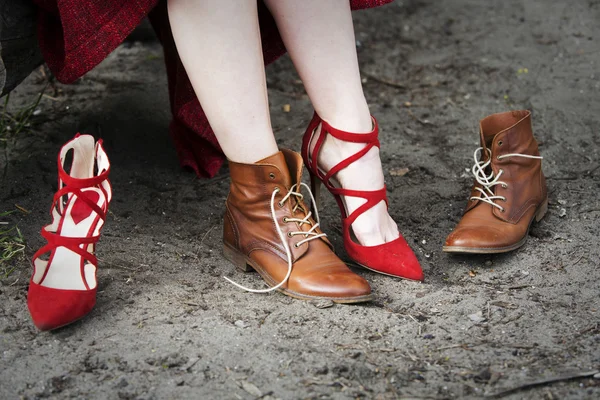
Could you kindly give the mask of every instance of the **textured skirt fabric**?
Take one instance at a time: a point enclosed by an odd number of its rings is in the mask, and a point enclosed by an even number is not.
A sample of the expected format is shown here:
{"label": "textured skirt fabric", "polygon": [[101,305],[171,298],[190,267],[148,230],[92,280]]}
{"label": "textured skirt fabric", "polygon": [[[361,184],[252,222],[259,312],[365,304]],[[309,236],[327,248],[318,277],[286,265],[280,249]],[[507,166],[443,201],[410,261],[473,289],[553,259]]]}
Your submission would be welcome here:
{"label": "textured skirt fabric", "polygon": [[[194,170],[198,176],[211,177],[217,173],[225,158],[195,94],[177,53],[168,20],[166,0],[34,0],[39,7],[38,40],[46,63],[60,82],[71,83],[96,66],[126,38],[147,15],[163,46],[168,80],[170,103],[173,117],[169,130],[177,151],[181,164]],[[259,2],[259,14],[265,64],[273,61],[286,52],[272,17],[262,2]],[[353,9],[369,8],[388,3],[393,0],[350,0]]]}

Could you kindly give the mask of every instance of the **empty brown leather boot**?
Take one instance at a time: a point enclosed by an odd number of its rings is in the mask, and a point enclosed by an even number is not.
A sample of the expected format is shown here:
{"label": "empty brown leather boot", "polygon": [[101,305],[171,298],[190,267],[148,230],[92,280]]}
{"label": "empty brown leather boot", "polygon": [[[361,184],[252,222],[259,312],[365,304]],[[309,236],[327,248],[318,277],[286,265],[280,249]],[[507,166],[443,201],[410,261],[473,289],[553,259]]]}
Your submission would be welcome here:
{"label": "empty brown leather boot", "polygon": [[548,202],[547,190],[537,143],[533,136],[531,124],[531,113],[526,110],[494,114],[485,118],[480,123],[481,147],[475,151],[475,164],[472,170],[476,178],[467,207],[461,220],[446,240],[443,251],[458,253],[500,253],[513,250],[523,245],[526,241],[529,228],[534,219],[538,221],[546,214]]}
{"label": "empty brown leather boot", "polygon": [[327,299],[340,303],[364,302],[372,299],[371,289],[367,281],[350,270],[333,252],[332,246],[311,215],[300,193],[302,166],[302,159],[299,154],[288,150],[283,150],[254,164],[229,163],[231,179],[230,193],[226,202],[226,211],[224,219],[224,256],[240,269],[244,271],[256,270],[271,288],[263,290],[254,290],[245,288],[228,279],[238,287],[254,292],[280,291],[287,295],[302,299]]}

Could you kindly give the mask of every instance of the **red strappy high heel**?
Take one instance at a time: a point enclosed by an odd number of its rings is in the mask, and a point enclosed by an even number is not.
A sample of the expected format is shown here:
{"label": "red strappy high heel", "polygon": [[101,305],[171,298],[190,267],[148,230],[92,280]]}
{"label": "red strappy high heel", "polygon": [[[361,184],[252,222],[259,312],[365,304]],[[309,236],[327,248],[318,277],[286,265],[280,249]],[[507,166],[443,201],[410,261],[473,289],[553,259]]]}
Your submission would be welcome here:
{"label": "red strappy high heel", "polygon": [[[352,234],[351,225],[360,215],[382,201],[388,203],[385,184],[382,189],[374,191],[362,191],[341,188],[334,177],[337,173],[365,155],[374,146],[380,147],[378,136],[378,125],[373,117],[374,128],[372,132],[364,134],[346,132],[336,129],[315,114],[303,138],[302,153],[305,164],[310,172],[312,191],[318,202],[320,185],[322,182],[334,196],[341,211],[342,219],[344,244],[346,251],[351,259],[361,266],[380,273],[418,281],[423,280],[423,272],[416,257],[406,241],[402,236],[390,242],[374,246],[364,246],[358,243]],[[344,141],[356,143],[365,143],[365,147],[353,155],[340,162],[327,172],[322,171],[317,165],[318,155],[327,134]],[[367,201],[348,216],[343,196],[347,196],[363,198]],[[321,132],[315,144],[311,155],[310,149],[314,134],[320,123]]]}
{"label": "red strappy high heel", "polygon": [[[62,147],[58,160],[58,190],[54,196],[51,212],[52,223],[42,229],[41,234],[49,242],[34,254],[32,262],[34,270],[30,282],[28,296],[28,307],[34,323],[40,330],[51,330],[64,326],[81,318],[90,312],[95,304],[97,287],[96,276],[97,261],[94,252],[112,195],[112,191],[108,178],[110,163],[100,140],[96,143],[92,135],[78,135]],[[72,160],[70,171],[66,172],[63,166],[67,156],[72,150]],[[47,258],[42,258],[47,253]]]}

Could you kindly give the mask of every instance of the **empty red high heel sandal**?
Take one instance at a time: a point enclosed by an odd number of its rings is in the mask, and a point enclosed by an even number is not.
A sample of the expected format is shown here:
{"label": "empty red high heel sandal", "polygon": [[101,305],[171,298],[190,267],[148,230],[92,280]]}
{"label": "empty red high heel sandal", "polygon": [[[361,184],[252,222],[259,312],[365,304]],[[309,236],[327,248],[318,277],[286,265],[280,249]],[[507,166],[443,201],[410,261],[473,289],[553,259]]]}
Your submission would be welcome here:
{"label": "empty red high heel sandal", "polygon": [[[352,231],[352,225],[359,216],[382,201],[388,203],[385,184],[381,189],[373,191],[355,190],[343,188],[335,178],[336,174],[364,156],[371,148],[380,146],[378,138],[378,126],[376,121],[373,117],[373,130],[368,133],[354,133],[342,131],[333,127],[315,114],[303,138],[302,151],[302,156],[311,176],[312,191],[318,202],[319,196],[319,186],[322,182],[334,196],[341,211],[344,245],[349,257],[356,263],[361,266],[379,273],[419,281],[423,280],[423,273],[420,265],[415,255],[401,234],[397,239],[376,246],[365,246],[359,243]],[[343,160],[327,171],[322,170],[317,163],[319,153],[328,134],[342,141],[366,144],[363,148],[351,156]],[[365,200],[364,204],[348,215],[345,196],[361,198]],[[320,133],[315,137],[320,125]]]}
{"label": "empty red high heel sandal", "polygon": [[[51,330],[64,326],[81,318],[90,312],[95,304],[97,287],[96,272],[98,263],[94,253],[96,243],[99,239],[113,191],[108,180],[110,164],[100,139],[97,143],[91,135],[77,135],[61,148],[58,160],[58,190],[54,196],[51,212],[52,223],[42,229],[41,234],[49,242],[34,254],[32,262],[34,270],[30,282],[28,296],[28,307],[34,323],[39,330]],[[65,171],[64,164],[69,153],[73,153],[69,172]]]}

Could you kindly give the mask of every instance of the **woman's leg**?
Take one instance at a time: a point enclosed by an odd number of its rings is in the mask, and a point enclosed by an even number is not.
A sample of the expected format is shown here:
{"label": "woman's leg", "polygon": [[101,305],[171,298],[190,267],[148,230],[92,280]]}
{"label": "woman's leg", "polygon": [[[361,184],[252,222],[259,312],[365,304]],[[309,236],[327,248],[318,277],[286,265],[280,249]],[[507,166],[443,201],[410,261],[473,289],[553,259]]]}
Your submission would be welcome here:
{"label": "woman's leg", "polygon": [[273,133],[270,120],[256,0],[168,0],[169,19],[178,52],[198,98],[221,147],[228,159],[241,163],[253,163],[276,153],[278,149]]}
{"label": "woman's leg", "polygon": [[[363,93],[358,65],[353,24],[348,0],[264,0],[276,21],[283,40],[318,115],[337,129],[352,132],[370,132],[372,128],[370,113]],[[381,202],[357,218],[353,225],[353,230],[362,245],[375,245],[396,239],[399,235],[397,226],[388,214],[385,203]],[[366,155],[336,175],[344,188],[356,190],[377,190],[384,186],[384,178],[378,148],[372,148]],[[328,135],[319,155],[318,164],[328,170],[342,160],[363,148],[364,144],[343,142]],[[346,197],[346,203],[350,213],[364,203],[362,198]]]}

